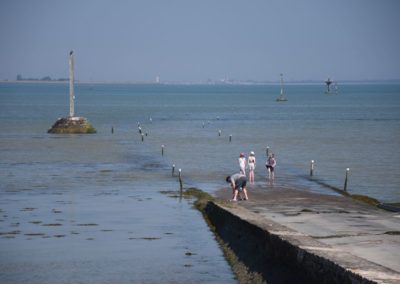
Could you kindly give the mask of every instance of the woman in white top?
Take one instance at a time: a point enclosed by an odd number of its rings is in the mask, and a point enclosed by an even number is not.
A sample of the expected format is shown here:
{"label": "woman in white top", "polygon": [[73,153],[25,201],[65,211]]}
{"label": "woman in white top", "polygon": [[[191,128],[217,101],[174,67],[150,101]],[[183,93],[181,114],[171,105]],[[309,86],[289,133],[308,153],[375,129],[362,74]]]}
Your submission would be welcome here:
{"label": "woman in white top", "polygon": [[252,150],[249,155],[248,160],[249,176],[249,180],[250,184],[254,184],[254,173],[256,161],[255,154]]}
{"label": "woman in white top", "polygon": [[238,160],[239,161],[240,173],[244,175],[246,175],[245,169],[246,167],[246,159],[244,153],[240,153],[240,156]]}

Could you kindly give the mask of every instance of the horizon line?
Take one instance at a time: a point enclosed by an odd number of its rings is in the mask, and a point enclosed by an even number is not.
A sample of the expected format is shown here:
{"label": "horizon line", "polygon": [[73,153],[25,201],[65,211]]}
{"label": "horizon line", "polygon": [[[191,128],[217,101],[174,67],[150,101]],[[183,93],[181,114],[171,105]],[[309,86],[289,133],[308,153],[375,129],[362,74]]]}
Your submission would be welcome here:
{"label": "horizon line", "polygon": [[[90,80],[75,80],[74,82],[77,84],[111,84],[144,85],[258,85],[279,84],[281,80],[265,80],[261,81],[253,80],[215,80],[207,79],[209,80],[197,81],[158,81],[120,81]],[[333,83],[347,84],[352,83],[400,83],[400,79],[370,79],[354,80],[348,79],[346,80],[332,80]],[[43,80],[39,79],[35,80],[16,80],[0,79],[0,83],[48,83],[59,84],[69,84],[69,80]],[[309,80],[284,80],[285,84],[314,84],[325,83],[325,80],[307,79]]]}

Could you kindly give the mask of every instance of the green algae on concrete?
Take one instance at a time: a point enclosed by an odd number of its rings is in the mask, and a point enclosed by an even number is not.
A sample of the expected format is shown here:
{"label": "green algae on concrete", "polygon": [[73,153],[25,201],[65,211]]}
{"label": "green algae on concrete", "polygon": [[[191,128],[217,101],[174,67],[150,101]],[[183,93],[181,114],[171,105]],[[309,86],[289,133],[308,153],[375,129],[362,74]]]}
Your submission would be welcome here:
{"label": "green algae on concrete", "polygon": [[250,270],[248,266],[240,260],[231,247],[218,234],[216,229],[212,223],[209,219],[206,210],[207,205],[211,202],[216,202],[215,198],[214,198],[209,194],[199,189],[195,188],[190,188],[183,192],[183,196],[189,197],[191,196],[196,198],[196,201],[194,203],[194,207],[199,210],[202,214],[211,231],[213,232],[216,240],[219,244],[224,254],[225,258],[231,267],[239,283],[244,284],[244,283],[261,284],[266,283],[261,274],[257,272]]}
{"label": "green algae on concrete", "polygon": [[365,195],[357,194],[350,194],[350,193],[339,188],[328,184],[314,177],[312,177],[308,179],[312,181],[313,181],[342,195],[368,204],[372,206],[377,207],[384,210],[394,212],[400,212],[400,204],[399,202],[387,203],[382,203],[378,200],[369,196]]}
{"label": "green algae on concrete", "polygon": [[96,133],[96,130],[86,118],[82,117],[64,117],[66,118],[62,118],[58,119],[48,131],[48,133],[59,134],[89,134]]}
{"label": "green algae on concrete", "polygon": [[350,194],[351,198],[355,199],[371,205],[374,206],[376,206],[381,203],[378,200],[368,196],[364,195],[354,194]]}

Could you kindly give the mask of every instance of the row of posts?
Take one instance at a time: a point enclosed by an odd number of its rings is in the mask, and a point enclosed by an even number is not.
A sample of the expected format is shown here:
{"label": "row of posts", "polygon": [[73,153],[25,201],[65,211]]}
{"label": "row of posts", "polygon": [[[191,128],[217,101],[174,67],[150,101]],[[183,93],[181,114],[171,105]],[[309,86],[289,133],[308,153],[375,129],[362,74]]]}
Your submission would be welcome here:
{"label": "row of posts", "polygon": [[[139,133],[141,136],[141,140],[143,143],[144,139],[144,136],[148,136],[148,133],[143,133],[139,122],[138,125],[138,129]],[[232,142],[232,134],[230,134],[229,137],[229,142]],[[221,136],[222,132],[222,130],[218,130],[218,136]],[[114,126],[112,126],[111,129],[111,133],[114,134]]]}
{"label": "row of posts", "polygon": [[[144,142],[144,136],[148,136],[148,133],[143,133],[142,130],[140,123],[138,121],[138,131],[141,137],[141,141]],[[180,168],[178,171],[178,175],[180,186],[180,191],[184,190],[183,189],[183,184],[181,172],[182,172]],[[165,146],[163,145],[161,145],[161,155],[164,156],[164,152]],[[175,174],[175,166],[173,163],[172,168],[172,176],[176,175]],[[232,134],[230,134],[229,137],[229,142],[232,142]],[[111,133],[114,134],[114,126],[112,126],[111,129]],[[222,130],[219,130],[218,132],[218,136],[221,136]],[[152,120],[150,117],[150,122],[152,122]],[[204,122],[203,124],[203,129],[204,127]]]}
{"label": "row of posts", "polygon": [[[182,193],[183,187],[182,174],[181,176],[182,171],[180,168],[178,171],[178,177],[180,185],[180,190]],[[172,167],[172,177],[176,176],[175,175],[175,164],[173,164]]]}
{"label": "row of posts", "polygon": [[[348,180],[350,169],[348,168],[346,168],[344,185],[343,189],[346,193],[347,192]],[[315,166],[315,161],[313,160],[311,160],[310,167],[310,176],[311,178],[314,174]],[[181,169],[179,169],[178,172],[179,172],[178,176],[180,184],[180,190],[182,191],[183,186],[182,184]],[[172,167],[172,173],[171,173],[174,178],[175,174],[175,164],[173,164]],[[269,147],[266,148],[266,154],[268,158],[269,156]],[[164,145],[162,145],[162,156],[164,153]]]}
{"label": "row of posts", "polygon": [[[351,169],[347,168],[345,174],[345,178],[343,190],[347,192],[348,179],[350,170]],[[310,176],[311,178],[314,174],[315,166],[315,161],[311,159],[310,166]],[[140,125],[140,123],[138,123],[138,128],[141,135],[141,139],[142,143],[144,140],[144,136],[147,136],[147,133],[143,134]],[[180,185],[181,192],[183,187],[182,184],[181,169],[179,169],[179,174],[178,174]],[[266,148],[266,154],[267,158],[269,157],[269,153],[270,149],[268,145]],[[161,155],[164,156],[164,150],[165,146],[161,144]],[[174,176],[175,172],[175,165],[172,165],[172,176]],[[229,137],[229,142],[232,142],[232,134],[230,134]],[[218,136],[221,136],[222,131],[218,129]],[[114,132],[114,128],[112,125],[111,131],[112,135]],[[204,128],[204,123],[203,126]]]}
{"label": "row of posts", "polygon": [[[348,180],[350,169],[351,168],[346,168],[345,177],[345,179],[343,189],[346,193],[347,192]],[[310,176],[311,178],[314,174],[315,166],[315,161],[313,160],[311,160],[310,167]]]}
{"label": "row of posts", "polygon": [[[180,168],[178,171],[178,175],[180,186],[180,190],[182,194],[183,186],[182,176],[181,174],[182,170]],[[140,123],[138,123],[138,128],[139,132],[141,135],[141,139],[142,143],[144,140],[144,135],[146,136],[147,136],[147,132],[144,134],[143,135],[142,130],[140,126]],[[165,147],[162,143],[161,148],[161,155],[164,156],[164,153]],[[172,167],[172,176],[176,175],[175,174],[175,164],[173,164]]]}

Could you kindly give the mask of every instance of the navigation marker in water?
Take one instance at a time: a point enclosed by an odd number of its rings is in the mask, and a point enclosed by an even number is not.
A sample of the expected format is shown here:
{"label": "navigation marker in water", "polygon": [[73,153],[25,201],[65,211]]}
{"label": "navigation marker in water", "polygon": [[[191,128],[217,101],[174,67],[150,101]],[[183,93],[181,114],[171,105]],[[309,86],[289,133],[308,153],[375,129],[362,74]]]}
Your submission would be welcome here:
{"label": "navigation marker in water", "polygon": [[327,81],[325,81],[325,83],[327,87],[327,91],[324,93],[329,94],[331,93],[330,86],[332,83],[332,82],[329,77]]}
{"label": "navigation marker in water", "polygon": [[69,81],[70,101],[70,117],[74,117],[75,112],[74,103],[75,99],[74,90],[74,62],[73,51],[71,50],[69,54],[69,72],[70,76]]}
{"label": "navigation marker in water", "polygon": [[70,78],[69,83],[70,107],[69,116],[67,117],[58,119],[48,131],[48,133],[53,133],[60,134],[64,133],[69,134],[75,134],[96,133],[96,129],[90,124],[86,118],[82,117],[75,117],[75,106],[74,101],[75,103],[74,84],[74,62],[73,51],[71,50],[69,54],[69,68]]}
{"label": "navigation marker in water", "polygon": [[283,102],[287,101],[287,99],[284,93],[283,76],[282,72],[280,75],[280,86],[281,86],[280,90],[280,94],[278,98],[275,100],[278,102]]}
{"label": "navigation marker in water", "polygon": [[[327,85],[327,91],[326,89],[325,94],[337,94],[338,92],[337,82],[331,81],[329,77],[327,81],[325,81],[326,87]],[[331,87],[330,87],[334,82],[334,90],[332,91]]]}

